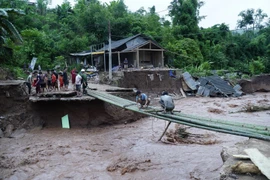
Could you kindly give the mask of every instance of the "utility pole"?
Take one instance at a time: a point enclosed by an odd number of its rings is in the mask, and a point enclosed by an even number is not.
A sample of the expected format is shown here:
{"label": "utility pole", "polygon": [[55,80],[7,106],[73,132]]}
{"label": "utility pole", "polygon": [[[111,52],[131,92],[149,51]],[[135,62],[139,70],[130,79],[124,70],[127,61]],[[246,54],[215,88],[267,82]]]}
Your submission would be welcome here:
{"label": "utility pole", "polygon": [[109,23],[109,79],[112,80],[112,58],[111,43],[111,33],[110,20]]}
{"label": "utility pole", "polygon": [[106,56],[105,51],[106,51],[105,47],[105,43],[103,43],[104,53],[104,72],[106,72]]}

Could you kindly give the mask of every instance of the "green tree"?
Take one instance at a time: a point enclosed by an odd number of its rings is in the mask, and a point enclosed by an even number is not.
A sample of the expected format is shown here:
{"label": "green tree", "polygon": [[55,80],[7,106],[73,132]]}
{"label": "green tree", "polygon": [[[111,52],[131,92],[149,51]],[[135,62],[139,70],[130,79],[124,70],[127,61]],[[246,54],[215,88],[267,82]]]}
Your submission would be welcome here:
{"label": "green tree", "polygon": [[13,24],[9,20],[8,18],[10,14],[14,14],[23,15],[24,13],[19,10],[15,9],[12,9],[7,8],[3,9],[0,9],[0,60],[5,62],[6,58],[10,58],[12,51],[7,45],[7,40],[10,38],[13,42],[18,43],[22,43],[23,41],[21,36]]}
{"label": "green tree", "polygon": [[256,13],[254,9],[248,9],[245,11],[241,11],[238,16],[242,17],[241,18],[241,20],[238,20],[237,23],[237,27],[241,28],[245,28],[247,30],[251,28],[254,32],[255,29],[261,29],[265,26],[262,25],[263,20],[267,17],[269,16],[260,9],[258,9],[257,8]]}
{"label": "green tree", "polygon": [[200,19],[202,19],[203,18],[199,16],[199,9],[203,4],[203,2],[196,0],[173,0],[170,5],[169,8],[169,15],[171,16],[172,20],[172,26],[177,27],[175,30],[175,35],[177,36],[181,35],[185,37],[195,38],[199,30],[198,24]]}
{"label": "green tree", "polygon": [[181,40],[176,40],[175,42],[171,43],[168,44],[167,48],[171,53],[172,51],[172,57],[174,60],[174,66],[180,68],[182,68],[188,66],[196,66],[200,65],[203,61],[203,57],[200,50],[199,46],[195,40],[189,38],[185,38]]}
{"label": "green tree", "polygon": [[48,0],[37,0],[37,11],[39,15],[46,15],[48,3]]}

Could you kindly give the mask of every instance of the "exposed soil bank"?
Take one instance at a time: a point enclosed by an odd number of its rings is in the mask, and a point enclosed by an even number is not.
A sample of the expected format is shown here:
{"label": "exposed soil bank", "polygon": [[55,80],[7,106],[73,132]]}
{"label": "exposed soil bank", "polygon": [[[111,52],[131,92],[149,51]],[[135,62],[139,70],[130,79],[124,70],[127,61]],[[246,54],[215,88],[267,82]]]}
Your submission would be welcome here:
{"label": "exposed soil bank", "polygon": [[175,92],[179,93],[179,89],[181,88],[181,81],[178,79],[170,77],[169,72],[169,70],[145,70],[141,71],[124,71],[123,74],[124,74],[123,78],[119,80],[119,84],[117,84],[121,87],[130,88],[135,88],[149,92],[160,92],[165,89],[170,92]]}
{"label": "exposed soil bank", "polygon": [[11,85],[9,84],[0,86],[0,129],[4,131],[9,136],[11,132],[7,133],[6,130],[12,131],[23,128],[26,129],[30,129],[37,126],[42,126],[58,128],[62,127],[61,122],[61,118],[67,114],[69,115],[70,125],[72,128],[77,127],[91,127],[103,124],[112,124],[132,122],[143,117],[145,117],[140,114],[128,111],[122,109],[99,100],[95,100],[87,101],[89,100],[67,101],[58,101],[38,102],[34,103],[28,101],[28,97],[25,93],[20,82]]}
{"label": "exposed soil bank", "polygon": [[242,90],[246,93],[252,93],[260,91],[263,92],[269,92],[270,90],[270,75],[259,75],[261,76],[256,76],[254,77],[250,80],[240,80],[239,83],[242,88]]}

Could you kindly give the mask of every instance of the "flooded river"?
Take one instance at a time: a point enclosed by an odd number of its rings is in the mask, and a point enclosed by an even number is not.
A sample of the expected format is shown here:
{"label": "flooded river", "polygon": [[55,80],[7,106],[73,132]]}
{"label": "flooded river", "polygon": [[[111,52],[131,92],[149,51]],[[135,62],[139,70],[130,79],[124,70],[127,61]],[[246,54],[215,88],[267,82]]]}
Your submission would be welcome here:
{"label": "flooded river", "polygon": [[[158,140],[165,128],[167,122],[150,117],[147,117],[132,123],[85,128],[78,128],[64,129],[51,127],[42,129],[36,128],[28,132],[19,134],[13,138],[0,138],[0,179],[37,179],[97,179],[101,180],[122,179],[156,179],[160,180],[183,179],[219,179],[219,171],[223,163],[220,154],[223,147],[232,146],[236,143],[244,141],[249,138],[202,130],[189,127],[188,131],[194,134],[204,135],[217,142],[209,145],[178,143],[168,143],[165,136],[162,141]],[[269,104],[268,100],[270,95],[266,94],[258,94],[255,96],[251,95],[238,98],[198,98],[198,97],[182,99],[176,101],[177,109],[188,114],[201,115],[201,116],[231,120],[237,120],[251,123],[266,124],[270,116],[269,111],[249,113],[235,113],[241,110],[248,103],[261,103]],[[170,130],[175,130],[176,125],[171,123]],[[214,109],[219,109],[222,111],[211,111]]]}

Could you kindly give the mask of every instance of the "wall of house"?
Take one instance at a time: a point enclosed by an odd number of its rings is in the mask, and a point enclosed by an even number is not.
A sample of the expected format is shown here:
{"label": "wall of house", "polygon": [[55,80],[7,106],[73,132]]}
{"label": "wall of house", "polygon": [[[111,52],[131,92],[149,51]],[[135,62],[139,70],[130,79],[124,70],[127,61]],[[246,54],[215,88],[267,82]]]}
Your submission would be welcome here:
{"label": "wall of house", "polygon": [[[137,52],[121,53],[120,54],[120,63],[122,64],[125,58],[127,58],[129,63],[129,66],[133,65],[132,66],[137,68],[144,67],[160,67],[162,64],[162,52],[156,51],[139,51],[139,53],[140,67],[137,67]],[[113,53],[112,56],[112,66],[118,66],[119,64],[118,57],[118,53]],[[98,69],[103,69],[104,65],[104,60],[103,55],[98,55],[100,56],[94,56],[94,61],[97,57],[101,58],[99,60],[100,68]],[[109,57],[107,53],[106,55],[106,69],[108,72],[109,62]]]}
{"label": "wall of house", "polygon": [[144,66],[149,67],[153,66],[154,67],[161,67],[162,63],[162,53],[157,51],[140,51],[140,66]]}

